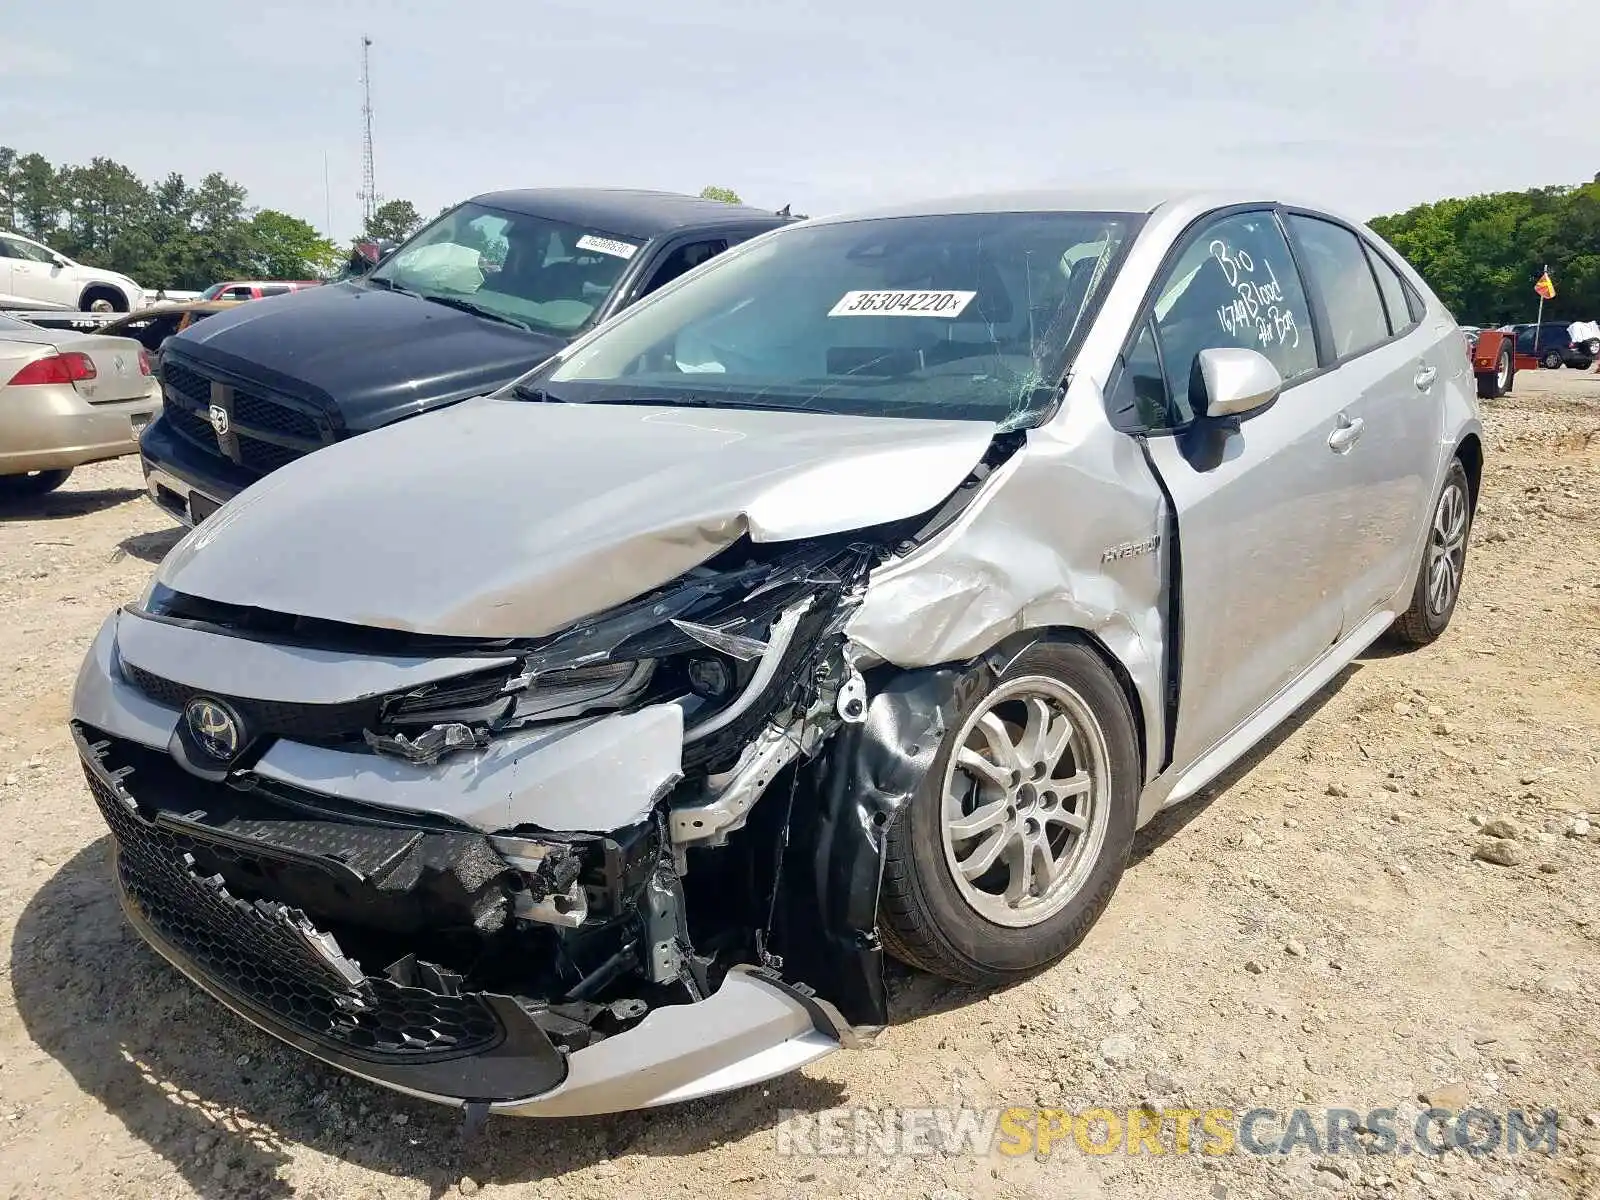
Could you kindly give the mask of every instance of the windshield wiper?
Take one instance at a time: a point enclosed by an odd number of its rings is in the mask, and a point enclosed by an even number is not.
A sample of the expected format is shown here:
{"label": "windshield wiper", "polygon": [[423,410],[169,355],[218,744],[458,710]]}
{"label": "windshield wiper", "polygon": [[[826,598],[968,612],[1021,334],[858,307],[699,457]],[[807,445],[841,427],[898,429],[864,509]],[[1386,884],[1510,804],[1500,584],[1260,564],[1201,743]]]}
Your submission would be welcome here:
{"label": "windshield wiper", "polygon": [[805,411],[826,413],[830,410],[805,408],[795,404],[755,401],[713,394],[686,394],[688,395],[600,398],[593,400],[588,403],[625,406],[651,406],[675,408],[719,408],[792,412]]}
{"label": "windshield wiper", "polygon": [[552,394],[537,385],[517,383],[511,387],[511,394],[519,399],[532,402],[551,403],[569,403],[566,399]]}
{"label": "windshield wiper", "polygon": [[431,294],[422,296],[425,300],[500,322],[532,333],[533,328],[530,324],[459,297]]}
{"label": "windshield wiper", "polygon": [[404,295],[417,296],[416,292],[402,287],[389,278],[369,276],[366,281],[369,285],[380,286],[386,290]]}

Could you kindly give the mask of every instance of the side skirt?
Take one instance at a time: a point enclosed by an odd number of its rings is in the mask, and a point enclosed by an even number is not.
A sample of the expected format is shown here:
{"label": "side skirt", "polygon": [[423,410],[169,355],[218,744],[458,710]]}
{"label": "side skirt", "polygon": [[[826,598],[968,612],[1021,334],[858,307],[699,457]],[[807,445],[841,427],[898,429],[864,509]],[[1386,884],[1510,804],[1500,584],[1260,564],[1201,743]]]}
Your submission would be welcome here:
{"label": "side skirt", "polygon": [[1384,633],[1397,616],[1393,611],[1383,610],[1372,614],[1340,641],[1332,646],[1298,677],[1218,743],[1182,770],[1168,773],[1152,782],[1141,795],[1138,824],[1142,826],[1160,811],[1189,799],[1244,755],[1312,697]]}

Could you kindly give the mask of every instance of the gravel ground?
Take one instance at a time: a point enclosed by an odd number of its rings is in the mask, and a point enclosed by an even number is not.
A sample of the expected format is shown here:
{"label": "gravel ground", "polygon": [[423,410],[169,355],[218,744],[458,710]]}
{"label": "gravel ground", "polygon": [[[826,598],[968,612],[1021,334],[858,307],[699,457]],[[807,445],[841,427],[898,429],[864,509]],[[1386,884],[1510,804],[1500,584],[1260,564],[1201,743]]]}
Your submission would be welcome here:
{"label": "gravel ground", "polygon": [[[1596,913],[1600,788],[1600,376],[1565,370],[1520,376],[1515,397],[1488,405],[1489,459],[1463,599],[1450,634],[1428,651],[1364,657],[1228,778],[1141,834],[1133,865],[1101,923],[1066,963],[1001,993],[987,994],[900,972],[893,978],[895,1023],[872,1050],[841,1054],[762,1088],[653,1113],[563,1122],[497,1121],[468,1146],[453,1113],[351,1081],[277,1046],[200,995],[129,933],[106,885],[106,833],[90,804],[65,730],[70,685],[86,646],[107,610],[134,597],[178,532],[142,495],[135,460],[86,467],[56,496],[0,514],[0,779],[0,1196],[499,1197],[1160,1197],[1527,1197],[1600,1195],[1600,914]],[[1047,1156],[795,1157],[777,1153],[780,1110],[972,1105],[1134,1106],[1397,1109],[1404,1128],[1427,1096],[1449,1108],[1561,1110],[1558,1154],[1409,1156],[1087,1155],[1071,1146]]]}

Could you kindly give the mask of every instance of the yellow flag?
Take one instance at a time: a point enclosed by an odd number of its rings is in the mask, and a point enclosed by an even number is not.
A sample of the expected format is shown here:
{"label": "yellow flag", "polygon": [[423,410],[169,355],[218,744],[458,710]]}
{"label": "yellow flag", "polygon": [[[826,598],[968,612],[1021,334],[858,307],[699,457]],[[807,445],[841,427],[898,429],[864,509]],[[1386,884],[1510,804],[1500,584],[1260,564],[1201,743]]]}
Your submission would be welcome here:
{"label": "yellow flag", "polygon": [[1544,300],[1552,300],[1556,294],[1555,287],[1547,269],[1535,285],[1535,293]]}

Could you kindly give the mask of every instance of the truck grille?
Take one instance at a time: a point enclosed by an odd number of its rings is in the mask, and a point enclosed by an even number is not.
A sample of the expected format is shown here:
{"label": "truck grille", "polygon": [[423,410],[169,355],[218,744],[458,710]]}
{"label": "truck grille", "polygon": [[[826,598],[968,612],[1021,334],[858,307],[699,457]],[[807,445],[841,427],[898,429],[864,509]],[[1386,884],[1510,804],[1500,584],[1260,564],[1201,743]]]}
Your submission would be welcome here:
{"label": "truck grille", "polygon": [[185,438],[213,454],[220,453],[217,436],[209,420],[175,403],[169,394],[163,401],[163,414],[173,429]]}
{"label": "truck grille", "polygon": [[317,943],[319,933],[299,911],[268,901],[250,902],[230,894],[219,875],[202,876],[197,861],[222,857],[236,862],[251,858],[249,851],[179,834],[144,818],[122,783],[132,772],[107,770],[103,757],[111,742],[87,743],[79,733],[79,745],[89,786],[116,842],[116,874],[127,901],[158,936],[213,985],[318,1042],[373,1060],[426,1062],[460,1058],[489,1051],[505,1036],[497,1017],[477,997],[443,994],[407,986],[381,976],[362,975],[354,962]]}
{"label": "truck grille", "polygon": [[[165,416],[176,432],[210,453],[220,455],[258,475],[265,475],[338,438],[338,434],[327,417],[308,404],[234,386],[222,380],[216,389],[208,375],[166,355],[161,368]],[[228,432],[219,436],[211,424],[210,411],[214,404],[228,412]]]}

